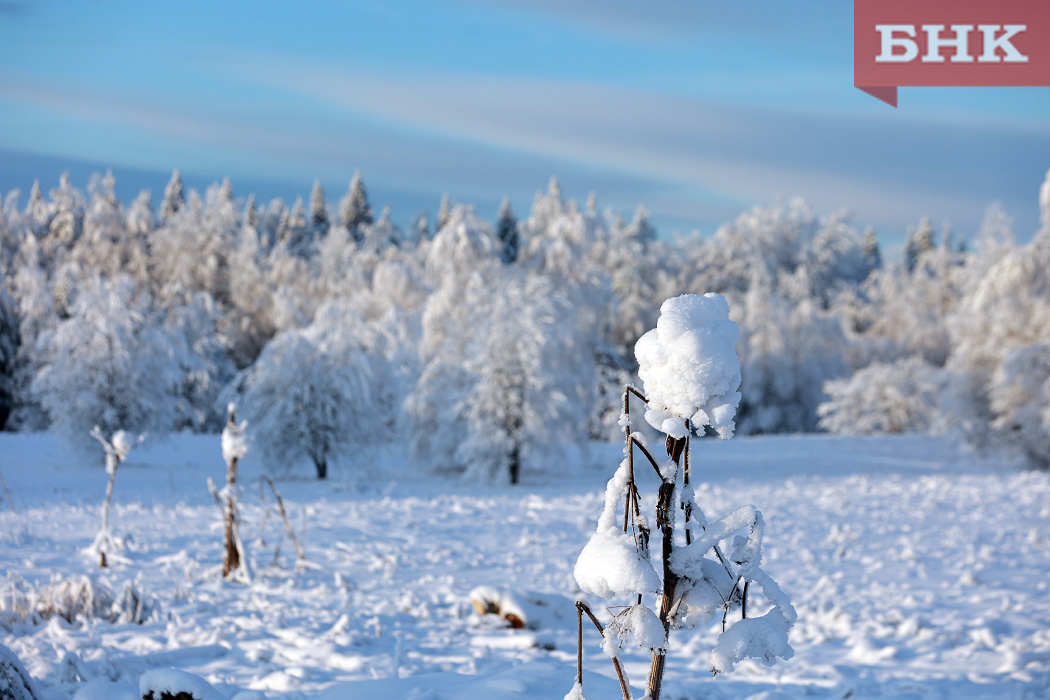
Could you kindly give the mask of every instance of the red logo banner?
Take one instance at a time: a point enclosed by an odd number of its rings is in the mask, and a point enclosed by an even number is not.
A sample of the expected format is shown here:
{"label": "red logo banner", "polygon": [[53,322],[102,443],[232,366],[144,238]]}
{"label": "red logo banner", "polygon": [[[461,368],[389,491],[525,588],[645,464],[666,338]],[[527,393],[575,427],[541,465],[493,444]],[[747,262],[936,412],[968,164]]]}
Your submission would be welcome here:
{"label": "red logo banner", "polygon": [[1050,86],[1050,0],[854,0],[854,81],[856,87],[896,107],[898,86]]}

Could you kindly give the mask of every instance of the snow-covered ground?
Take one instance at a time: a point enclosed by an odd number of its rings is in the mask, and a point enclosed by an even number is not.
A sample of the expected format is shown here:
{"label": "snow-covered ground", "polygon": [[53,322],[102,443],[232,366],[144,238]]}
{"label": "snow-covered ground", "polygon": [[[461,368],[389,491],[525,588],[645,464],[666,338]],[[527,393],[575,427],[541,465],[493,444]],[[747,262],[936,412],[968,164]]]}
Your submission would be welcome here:
{"label": "snow-covered ground", "polygon": [[[135,449],[118,470],[111,521],[127,545],[107,571],[87,551],[98,529],[106,478],[101,462],[88,463],[60,451],[50,436],[0,434],[0,465],[19,512],[0,504],[0,643],[15,652],[52,698],[136,698],[143,673],[174,667],[203,677],[225,696],[281,698],[561,698],[573,685],[576,627],[572,565],[595,525],[605,481],[619,462],[620,445],[594,446],[589,457],[526,475],[518,487],[480,486],[419,473],[392,453],[367,455],[368,469],[334,464],[328,483],[288,476],[277,481],[308,559],[300,568],[270,496],[259,504],[258,465],[249,454],[241,466],[243,532],[254,573],[249,585],[221,581],[221,515],[206,486],[208,476],[221,484],[225,473],[218,436],[181,436]],[[1050,477],[961,452],[943,438],[847,438],[807,436],[694,442],[694,467],[702,480],[697,499],[711,518],[752,502],[766,515],[765,568],[792,597],[800,618],[790,635],[796,656],[771,668],[747,662],[730,676],[710,677],[706,664],[716,629],[673,633],[664,696],[668,698],[1050,698]],[[145,596],[145,623],[108,622],[102,616],[36,621],[24,611],[48,595],[48,585],[85,576],[120,598],[128,585]],[[538,615],[539,629],[513,630],[474,612],[468,594],[481,584],[512,593]],[[620,695],[593,630],[588,632],[583,691],[592,699]],[[632,683],[643,683],[647,659],[630,653],[624,658]],[[608,618],[599,600],[588,601]]]}

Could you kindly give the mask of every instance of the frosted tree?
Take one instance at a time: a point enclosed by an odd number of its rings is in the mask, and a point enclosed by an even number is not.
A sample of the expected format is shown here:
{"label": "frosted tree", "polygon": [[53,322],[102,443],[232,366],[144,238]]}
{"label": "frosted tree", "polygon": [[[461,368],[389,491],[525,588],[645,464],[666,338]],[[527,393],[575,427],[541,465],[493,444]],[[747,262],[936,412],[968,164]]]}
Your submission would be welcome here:
{"label": "frosted tree", "polygon": [[820,428],[832,433],[865,434],[924,432],[934,424],[937,415],[942,379],[942,371],[928,364],[918,357],[911,357],[892,363],[875,362],[856,372],[849,378],[830,380],[823,385],[829,399],[817,407]]}
{"label": "frosted tree", "polygon": [[51,191],[51,198],[53,213],[48,226],[49,231],[44,240],[44,252],[53,257],[61,250],[68,250],[81,235],[83,228],[85,205],[82,193],[70,183],[69,173],[65,172],[61,175],[59,187]]}
{"label": "frosted tree", "polygon": [[98,556],[100,568],[105,568],[116,550],[123,548],[123,541],[119,538],[115,537],[110,527],[109,517],[117,469],[126,458],[133,446],[132,440],[124,430],[118,430],[107,439],[96,424],[89,435],[99,442],[105,452],[105,467],[108,479],[105,498],[102,508],[102,517],[101,528],[89,550],[93,554]]}
{"label": "frosted tree", "polygon": [[309,224],[311,239],[319,239],[327,235],[330,225],[327,210],[327,206],[324,191],[321,186],[320,180],[315,180],[311,193],[309,209]]}
{"label": "frosted tree", "polygon": [[305,208],[301,196],[294,203],[291,209],[285,211],[277,230],[277,243],[285,247],[288,252],[302,258],[307,258],[310,254],[312,240],[311,231],[308,225]]}
{"label": "frosted tree", "polygon": [[[695,499],[689,446],[691,434],[709,427],[725,439],[733,436],[735,411],[739,400],[740,366],[733,349],[740,333],[729,317],[729,306],[720,294],[702,296],[684,295],[664,301],[656,328],[643,335],[635,348],[646,396],[629,386],[625,392],[622,419],[627,441],[624,460],[607,485],[604,508],[597,527],[577,560],[573,573],[581,589],[594,596],[629,600],[604,627],[583,602],[577,603],[582,634],[582,614],[586,613],[603,634],[602,648],[613,660],[625,700],[631,697],[623,666],[618,659],[623,644],[631,642],[652,655],[645,697],[659,700],[671,628],[696,627],[717,618],[724,628],[707,660],[712,674],[729,673],[744,658],[755,658],[768,665],[794,655],[786,637],[797,616],[787,596],[761,568],[764,519],[754,506],[744,506],[720,519],[709,521]],[[636,447],[659,479],[654,533],[642,510],[635,465]],[[632,426],[631,396],[644,402],[646,422],[666,435],[666,459],[658,461]],[[656,572],[650,552],[651,535],[659,535],[661,573]],[[577,692],[582,696],[582,667],[577,670]],[[730,625],[731,613],[741,617]],[[651,605],[644,602],[648,596],[656,597]],[[757,588],[762,598],[752,600]]]}
{"label": "frosted tree", "polygon": [[156,222],[152,207],[152,193],[148,190],[142,190],[126,211],[126,228],[128,235],[137,240],[147,240],[156,226]]}
{"label": "frosted tree", "polygon": [[333,329],[312,328],[282,332],[270,341],[254,364],[235,378],[225,395],[232,400],[236,398],[250,424],[255,444],[271,466],[280,470],[290,469],[304,457],[311,461],[319,479],[326,479],[330,462],[357,446],[367,444],[373,435],[374,418],[370,406],[370,367],[367,354],[353,350],[333,336]]}
{"label": "frosted tree", "polygon": [[237,372],[230,357],[229,340],[224,332],[221,311],[210,294],[202,291],[168,309],[162,320],[162,330],[169,339],[179,375],[179,380],[173,390],[175,403],[174,430],[215,431],[222,425],[223,418],[216,408],[218,393]]}
{"label": "frosted tree", "polygon": [[178,381],[178,372],[170,341],[157,327],[147,295],[137,293],[127,276],[106,282],[96,277],[86,281],[71,309],[71,316],[41,336],[39,348],[45,358],[32,386],[33,391],[49,415],[53,432],[71,446],[87,449],[91,445],[87,439],[92,427],[98,425],[104,435],[124,429],[135,432],[168,431],[173,424],[174,388]]}
{"label": "frosted tree", "polygon": [[568,430],[573,414],[579,411],[564,390],[574,383],[572,355],[576,352],[571,310],[566,299],[551,290],[548,282],[540,277],[516,274],[508,278],[496,279],[492,287],[480,290],[482,296],[467,301],[478,311],[472,326],[486,329],[486,333],[476,335],[468,342],[464,365],[464,379],[470,386],[459,403],[450,405],[447,411],[461,413],[464,430],[455,449],[454,458],[464,468],[466,477],[487,480],[507,478],[512,485],[518,483],[523,465],[535,456],[567,444],[573,437]]}
{"label": "frosted tree", "polygon": [[34,180],[28,198],[24,214],[31,232],[38,239],[42,239],[47,235],[51,220],[55,213],[53,205],[45,199],[38,180]]}
{"label": "frosted tree", "polygon": [[174,169],[171,177],[165,188],[164,195],[160,210],[160,218],[162,222],[165,222],[181,209],[184,203],[184,196],[182,179],[178,168]]}
{"label": "frosted tree", "polygon": [[347,193],[340,202],[339,212],[341,223],[348,229],[355,240],[360,241],[363,235],[362,226],[372,224],[375,220],[370,206],[360,170],[356,170],[350,183]]}
{"label": "frosted tree", "polygon": [[442,195],[439,205],[438,212],[436,218],[436,228],[435,233],[440,232],[450,221],[452,210],[449,194],[445,191]]}

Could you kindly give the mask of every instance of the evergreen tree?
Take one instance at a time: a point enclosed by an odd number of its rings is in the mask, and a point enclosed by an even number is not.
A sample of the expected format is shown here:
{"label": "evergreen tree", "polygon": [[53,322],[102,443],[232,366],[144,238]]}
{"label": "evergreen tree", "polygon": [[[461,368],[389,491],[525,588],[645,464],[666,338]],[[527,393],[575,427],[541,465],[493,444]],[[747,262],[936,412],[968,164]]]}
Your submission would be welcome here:
{"label": "evergreen tree", "polygon": [[882,259],[880,247],[874,229],[868,228],[865,232],[862,244],[862,252],[865,259],[870,270],[879,270],[882,266]]}
{"label": "evergreen tree", "polygon": [[310,246],[312,239],[306,217],[306,211],[301,196],[295,200],[292,210],[286,210],[277,233],[277,242],[285,247],[289,252],[302,258],[309,258]]}
{"label": "evergreen tree", "polygon": [[183,185],[179,169],[175,168],[169,181],[165,188],[163,200],[160,211],[160,218],[162,222],[166,222],[177,212],[181,209],[184,203],[184,198]]}
{"label": "evergreen tree", "polygon": [[340,203],[340,217],[344,226],[350,231],[355,241],[360,242],[363,238],[364,232],[361,227],[374,223],[374,216],[367,195],[360,170],[356,170],[349,186],[348,191]]}
{"label": "evergreen tree", "polygon": [[511,208],[509,198],[504,196],[497,215],[496,232],[500,245],[500,256],[503,264],[511,264],[515,262],[518,256],[519,239],[516,219]]}
{"label": "evergreen tree", "polygon": [[327,235],[330,225],[328,217],[327,208],[324,191],[321,186],[320,180],[315,180],[311,193],[310,201],[309,226],[312,238],[319,239]]}
{"label": "evergreen tree", "polygon": [[435,234],[441,231],[449,222],[451,218],[451,213],[452,209],[448,192],[442,194],[437,215]]}

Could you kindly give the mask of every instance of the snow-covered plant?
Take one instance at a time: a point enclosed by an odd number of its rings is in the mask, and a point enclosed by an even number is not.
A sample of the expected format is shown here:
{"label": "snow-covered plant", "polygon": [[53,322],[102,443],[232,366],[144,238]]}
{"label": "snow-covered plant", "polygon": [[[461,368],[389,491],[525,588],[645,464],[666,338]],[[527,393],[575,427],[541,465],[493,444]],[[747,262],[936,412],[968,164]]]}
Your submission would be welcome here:
{"label": "snow-covered plant", "polygon": [[[105,500],[102,509],[102,519],[101,528],[89,550],[92,554],[98,554],[100,567],[104,568],[108,565],[107,554],[111,554],[114,550],[122,548],[123,544],[122,540],[114,536],[110,528],[109,519],[110,508],[117,469],[119,465],[127,456],[133,445],[132,438],[123,430],[116,431],[109,439],[105,438],[99,427],[95,426],[89,435],[101,444],[105,453],[105,466],[108,478]],[[139,443],[143,440],[144,436],[138,436]]]}
{"label": "snow-covered plant", "polygon": [[248,452],[248,445],[245,433],[246,421],[236,423],[236,405],[231,402],[228,406],[228,420],[221,436],[222,453],[227,469],[225,486],[219,494],[223,511],[224,540],[223,577],[236,576],[245,580],[250,579],[247,558],[239,535],[237,515],[237,500],[238,492],[236,481],[238,463]]}
{"label": "snow-covered plant", "polygon": [[[716,521],[709,521],[696,502],[691,484],[690,437],[710,427],[724,439],[733,436],[735,411],[739,402],[740,365],[734,349],[740,333],[729,317],[729,306],[720,294],[678,296],[663,302],[657,327],[641,337],[635,348],[646,396],[632,387],[625,389],[621,422],[626,434],[625,458],[607,485],[604,508],[596,530],[578,558],[573,572],[581,590],[599,597],[627,599],[630,603],[603,628],[584,603],[576,604],[581,617],[585,612],[603,635],[602,649],[613,659],[625,700],[630,700],[630,690],[617,654],[628,640],[653,655],[645,693],[650,700],[659,700],[669,631],[719,621],[723,629],[707,660],[712,674],[728,673],[744,658],[757,658],[768,665],[794,655],[786,635],[796,618],[795,610],[781,588],[760,568],[764,527],[763,515],[753,506],[745,506]],[[651,523],[641,510],[635,470],[635,447],[660,479],[654,520],[660,541],[659,574],[650,553]],[[631,395],[646,403],[645,419],[653,427],[666,434],[666,458],[659,462],[632,428]],[[763,593],[764,602],[752,601],[750,595],[756,587]],[[578,669],[576,683],[582,683],[582,669]],[[755,614],[757,606],[767,608],[760,616]]]}

